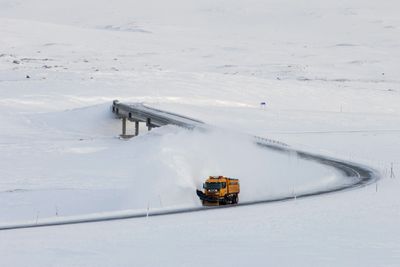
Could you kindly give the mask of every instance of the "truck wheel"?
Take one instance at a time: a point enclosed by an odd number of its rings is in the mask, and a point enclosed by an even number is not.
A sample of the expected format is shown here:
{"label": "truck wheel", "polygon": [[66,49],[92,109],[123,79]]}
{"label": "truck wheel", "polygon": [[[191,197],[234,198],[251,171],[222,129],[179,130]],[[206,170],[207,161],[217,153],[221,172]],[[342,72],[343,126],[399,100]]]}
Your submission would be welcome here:
{"label": "truck wheel", "polygon": [[233,198],[233,199],[232,203],[235,204],[239,203],[238,202],[238,195],[235,195]]}

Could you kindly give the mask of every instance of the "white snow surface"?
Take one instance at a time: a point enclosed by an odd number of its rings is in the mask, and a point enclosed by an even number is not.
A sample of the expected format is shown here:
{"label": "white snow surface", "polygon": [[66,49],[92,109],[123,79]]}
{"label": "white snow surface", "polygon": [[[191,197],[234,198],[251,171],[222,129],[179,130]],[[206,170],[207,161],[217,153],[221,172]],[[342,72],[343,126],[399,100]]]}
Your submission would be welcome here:
{"label": "white snow surface", "polygon": [[[252,143],[251,135],[273,138],[301,149],[366,164],[379,170],[383,177],[377,184],[354,190],[293,201],[147,218],[0,232],[0,266],[202,266],[215,262],[225,266],[400,266],[400,106],[400,80],[398,75],[400,52],[400,4],[393,0],[376,1],[254,0],[236,0],[106,1],[0,0],[0,224],[91,216],[200,206],[195,191],[208,175],[223,175],[241,178],[240,201],[246,201],[294,195],[338,186],[349,181],[333,169],[309,161],[259,148]],[[120,122],[114,118],[109,108],[113,99],[129,102],[144,102],[150,106],[186,115],[216,126],[209,132],[189,131],[171,126],[146,131],[143,124],[140,136],[129,140],[119,140]],[[260,102],[266,102],[266,108],[260,107]]]}

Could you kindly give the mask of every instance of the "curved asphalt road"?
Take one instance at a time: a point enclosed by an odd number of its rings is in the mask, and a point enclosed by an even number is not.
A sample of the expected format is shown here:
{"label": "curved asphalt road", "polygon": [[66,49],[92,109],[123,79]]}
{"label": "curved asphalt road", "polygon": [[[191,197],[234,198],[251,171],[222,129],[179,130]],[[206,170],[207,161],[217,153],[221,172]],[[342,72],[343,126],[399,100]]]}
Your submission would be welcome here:
{"label": "curved asphalt road", "polygon": [[[255,137],[256,144],[267,149],[272,149],[284,153],[295,153],[299,157],[308,160],[315,161],[319,163],[336,169],[344,174],[349,179],[348,183],[329,189],[317,191],[310,193],[301,194],[294,196],[290,196],[260,200],[244,202],[234,205],[207,207],[199,207],[143,212],[133,212],[130,214],[112,214],[96,217],[66,218],[62,218],[52,221],[40,221],[36,223],[21,223],[17,224],[0,226],[0,230],[11,230],[24,228],[28,228],[75,224],[130,219],[151,216],[157,216],[184,213],[204,211],[212,209],[231,208],[239,206],[244,206],[282,201],[313,196],[357,188],[374,182],[379,179],[379,173],[375,170],[369,167],[354,163],[324,156],[296,150],[292,149],[288,146],[282,143],[271,140]],[[160,110],[150,108],[140,104],[126,105],[140,112],[144,111],[149,114],[152,114],[158,118],[162,118],[168,124],[169,117],[173,116],[171,125],[176,123],[180,116],[186,125],[189,120],[190,128],[198,127],[198,125],[206,125],[197,120]]]}

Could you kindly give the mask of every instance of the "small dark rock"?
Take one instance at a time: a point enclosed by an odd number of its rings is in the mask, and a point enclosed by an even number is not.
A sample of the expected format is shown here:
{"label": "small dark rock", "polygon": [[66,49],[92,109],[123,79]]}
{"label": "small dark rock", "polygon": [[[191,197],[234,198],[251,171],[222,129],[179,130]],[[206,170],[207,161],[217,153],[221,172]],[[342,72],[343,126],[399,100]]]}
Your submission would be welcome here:
{"label": "small dark rock", "polygon": [[16,64],[20,64],[20,61],[16,60],[13,60],[13,63]]}
{"label": "small dark rock", "polygon": [[29,79],[31,77],[28,75],[26,75],[26,78]]}

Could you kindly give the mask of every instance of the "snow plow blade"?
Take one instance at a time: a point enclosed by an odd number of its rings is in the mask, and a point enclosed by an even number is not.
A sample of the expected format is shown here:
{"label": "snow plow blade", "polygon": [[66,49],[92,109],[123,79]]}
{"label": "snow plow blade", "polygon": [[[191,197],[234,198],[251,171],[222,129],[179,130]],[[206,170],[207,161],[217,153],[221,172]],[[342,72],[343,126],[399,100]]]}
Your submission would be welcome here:
{"label": "snow plow blade", "polygon": [[199,198],[203,201],[209,202],[212,203],[218,203],[219,201],[218,199],[212,198],[208,196],[205,195],[202,191],[198,190],[196,190],[196,192]]}

